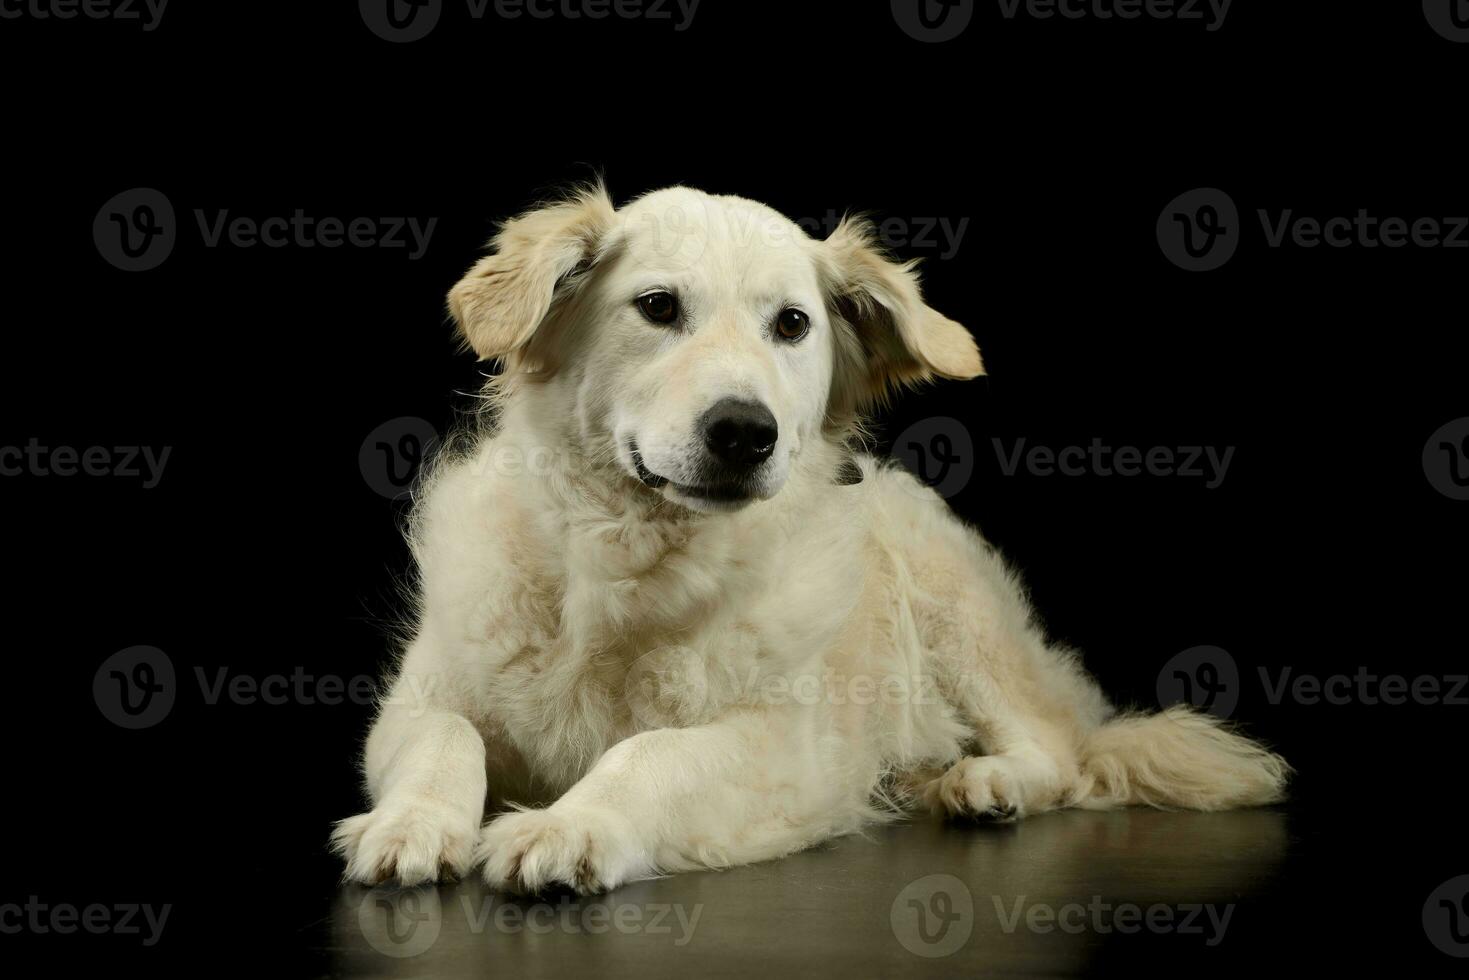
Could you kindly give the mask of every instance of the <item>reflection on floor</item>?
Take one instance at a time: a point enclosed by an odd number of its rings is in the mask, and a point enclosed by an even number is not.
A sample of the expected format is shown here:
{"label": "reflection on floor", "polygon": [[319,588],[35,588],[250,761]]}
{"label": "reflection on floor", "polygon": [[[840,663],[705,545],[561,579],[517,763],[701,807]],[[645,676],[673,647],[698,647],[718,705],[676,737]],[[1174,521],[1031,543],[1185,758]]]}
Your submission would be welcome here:
{"label": "reflection on floor", "polygon": [[1245,960],[1244,948],[1284,937],[1277,878],[1288,849],[1287,814],[1272,809],[1210,815],[1137,811],[1111,813],[1063,812],[1007,826],[965,826],[922,820],[886,828],[780,861],[718,873],[689,874],[633,884],[594,899],[560,894],[529,902],[489,892],[476,881],[413,890],[344,888],[332,917],[333,975],[357,977],[490,976],[517,978],[747,976],[754,965],[774,976],[1000,976],[1102,972],[1155,957],[1198,973]]}

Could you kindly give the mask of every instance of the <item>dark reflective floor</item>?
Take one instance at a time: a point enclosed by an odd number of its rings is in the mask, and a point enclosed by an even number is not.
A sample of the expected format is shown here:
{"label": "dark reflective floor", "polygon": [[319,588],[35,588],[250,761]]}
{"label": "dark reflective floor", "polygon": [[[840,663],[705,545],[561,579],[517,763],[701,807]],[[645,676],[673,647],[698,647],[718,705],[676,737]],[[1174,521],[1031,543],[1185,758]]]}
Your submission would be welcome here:
{"label": "dark reflective floor", "polygon": [[1311,806],[1299,800],[1282,809],[1200,814],[1137,810],[1109,813],[1061,812],[1002,827],[946,824],[926,819],[887,827],[791,858],[719,873],[690,874],[637,883],[593,899],[561,894],[533,903],[488,892],[476,881],[408,891],[342,887],[330,915],[299,933],[318,977],[670,978],[795,977],[1230,976],[1381,973],[1407,977],[1462,975],[1469,962],[1469,896],[1461,909],[1436,899],[1469,889],[1454,820],[1351,812],[1332,800]]}
{"label": "dark reflective floor", "polygon": [[334,975],[360,977],[657,977],[746,976],[753,972],[821,977],[1054,975],[1106,970],[1123,962],[1214,973],[1298,934],[1303,920],[1286,909],[1280,874],[1293,846],[1286,812],[1262,810],[1209,815],[1151,812],[1059,813],[1004,827],[960,827],[925,820],[888,827],[780,861],[718,873],[690,874],[634,884],[600,897],[555,896],[539,902],[517,901],[486,891],[477,881],[409,891],[347,887],[339,894],[327,942]]}

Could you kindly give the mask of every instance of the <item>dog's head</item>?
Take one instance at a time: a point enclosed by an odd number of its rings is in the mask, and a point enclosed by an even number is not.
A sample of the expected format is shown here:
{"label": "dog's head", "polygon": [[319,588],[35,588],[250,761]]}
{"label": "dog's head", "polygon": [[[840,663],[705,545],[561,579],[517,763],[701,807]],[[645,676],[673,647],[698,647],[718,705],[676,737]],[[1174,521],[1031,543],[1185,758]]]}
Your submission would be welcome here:
{"label": "dog's head", "polygon": [[615,459],[628,476],[690,510],[726,512],[779,493],[804,445],[841,434],[864,409],[896,387],[935,377],[969,379],[984,372],[970,333],[924,304],[912,264],[893,263],[875,245],[869,223],[847,219],[824,241],[813,240],[796,224],[761,204],[677,187],[647,195],[617,211],[599,185],[510,221],[492,243],[495,252],[482,260],[450,291],[449,306],[469,345],[484,359],[503,359],[508,377],[529,383],[553,381],[565,389],[585,451]]}

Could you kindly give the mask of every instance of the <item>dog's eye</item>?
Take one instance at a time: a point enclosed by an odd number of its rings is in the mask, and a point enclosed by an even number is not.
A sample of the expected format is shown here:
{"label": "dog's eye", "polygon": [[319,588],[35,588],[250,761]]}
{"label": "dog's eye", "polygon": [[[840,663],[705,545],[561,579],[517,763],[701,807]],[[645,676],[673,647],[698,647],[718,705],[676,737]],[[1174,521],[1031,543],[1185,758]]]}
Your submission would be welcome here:
{"label": "dog's eye", "polygon": [[670,324],[677,319],[679,311],[677,300],[671,293],[659,291],[647,294],[638,298],[637,303],[638,307],[645,317],[656,323],[663,324]]}
{"label": "dog's eye", "polygon": [[775,320],[775,333],[780,339],[791,342],[798,341],[806,335],[810,328],[810,318],[803,312],[793,308],[789,308],[782,311]]}

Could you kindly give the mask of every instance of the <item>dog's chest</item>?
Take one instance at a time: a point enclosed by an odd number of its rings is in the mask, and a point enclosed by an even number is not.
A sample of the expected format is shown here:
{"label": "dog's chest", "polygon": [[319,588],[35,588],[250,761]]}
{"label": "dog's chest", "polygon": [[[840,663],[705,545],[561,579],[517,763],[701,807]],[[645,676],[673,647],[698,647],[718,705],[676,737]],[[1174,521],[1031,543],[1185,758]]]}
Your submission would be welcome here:
{"label": "dog's chest", "polygon": [[552,637],[546,644],[527,647],[508,660],[489,680],[491,710],[503,731],[539,781],[560,792],[583,776],[609,747],[637,732],[666,727],[683,727],[707,722],[752,690],[759,690],[763,664],[772,659],[761,651],[761,639],[756,631],[738,625],[715,627],[711,624],[679,632],[634,627],[623,635],[610,630]]}
{"label": "dog's chest", "polygon": [[505,653],[487,679],[489,700],[499,725],[539,778],[561,789],[578,779],[611,745],[642,730],[707,723],[730,706],[762,695],[771,676],[786,676],[801,663],[818,662],[840,626],[840,615],[816,615],[769,569],[767,558],[715,541],[675,541],[673,546],[591,558],[572,550],[566,576],[552,588],[537,588],[544,604],[534,619],[543,625]]}
{"label": "dog's chest", "polygon": [[489,731],[513,747],[537,782],[550,791],[564,790],[582,776],[610,746],[643,730],[708,724],[735,706],[805,703],[827,683],[827,667],[854,653],[853,624],[864,601],[865,565],[850,508],[797,517],[771,506],[726,520],[674,522],[602,509],[568,517],[562,511],[520,526],[528,532],[513,573],[485,592],[474,628],[487,647],[474,668]]}

